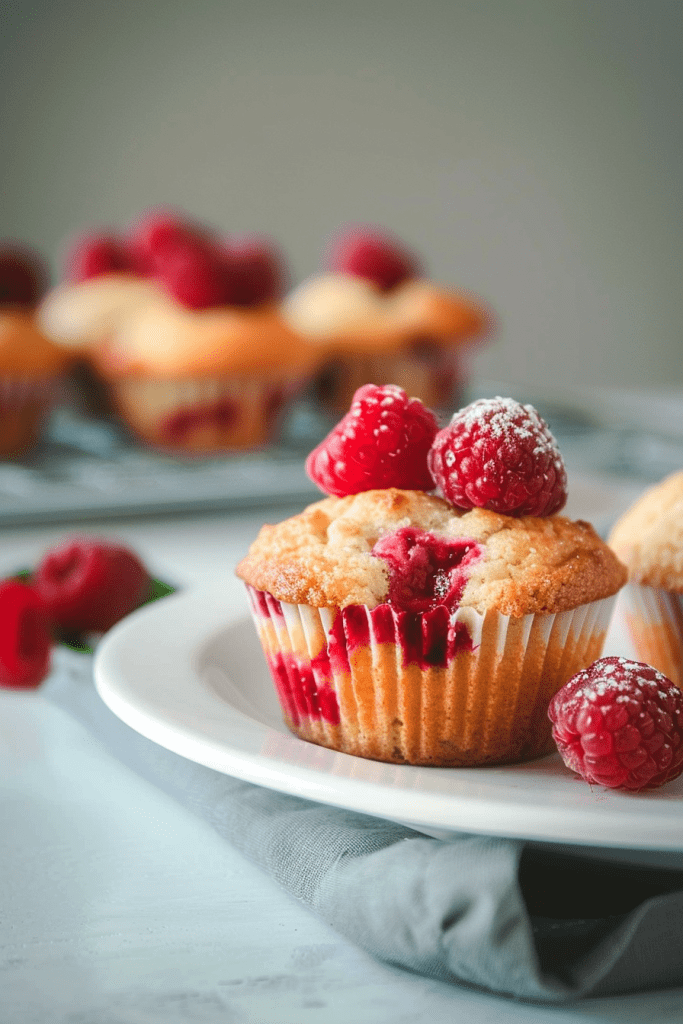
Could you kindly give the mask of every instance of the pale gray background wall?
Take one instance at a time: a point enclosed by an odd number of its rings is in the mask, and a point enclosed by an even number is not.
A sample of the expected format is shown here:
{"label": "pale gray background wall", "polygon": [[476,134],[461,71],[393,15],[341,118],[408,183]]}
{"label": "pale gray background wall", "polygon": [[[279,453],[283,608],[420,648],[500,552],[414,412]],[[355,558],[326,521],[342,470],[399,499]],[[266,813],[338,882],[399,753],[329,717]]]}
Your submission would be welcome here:
{"label": "pale gray background wall", "polygon": [[683,384],[682,338],[683,2],[674,0],[423,0],[419,2],[184,0],[89,0],[5,0],[0,17],[0,235],[15,235],[40,247],[57,264],[60,245],[68,233],[91,224],[124,224],[149,204],[173,203],[225,230],[270,232],[288,252],[295,279],[316,270],[326,236],[345,221],[372,221],[389,226],[425,255],[434,276],[483,293],[499,311],[502,327],[497,343],[477,356],[476,371],[483,376],[535,384]]}

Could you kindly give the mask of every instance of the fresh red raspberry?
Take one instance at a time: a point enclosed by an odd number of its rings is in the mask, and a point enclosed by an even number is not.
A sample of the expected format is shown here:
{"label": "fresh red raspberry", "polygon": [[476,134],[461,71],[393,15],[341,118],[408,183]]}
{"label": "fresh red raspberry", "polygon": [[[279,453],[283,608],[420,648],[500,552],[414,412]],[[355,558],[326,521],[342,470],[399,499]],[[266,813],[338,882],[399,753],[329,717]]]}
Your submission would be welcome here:
{"label": "fresh red raspberry", "polygon": [[192,224],[180,214],[172,210],[158,209],[147,213],[133,226],[128,236],[128,247],[142,273],[153,275],[163,268],[170,256],[190,244],[214,245],[208,230],[196,224]]}
{"label": "fresh red raspberry", "polygon": [[85,235],[76,241],[66,258],[66,276],[69,280],[79,283],[109,273],[133,271],[134,265],[132,258],[124,242],[114,234]]}
{"label": "fresh red raspberry", "polygon": [[108,541],[89,538],[80,539],[74,538],[47,552],[36,569],[32,582],[35,590],[57,625],[69,632],[104,632],[139,605],[149,590],[151,577],[137,556],[125,547]]}
{"label": "fresh red raspberry", "polygon": [[165,256],[164,263],[157,269],[157,276],[172,296],[186,308],[197,310],[220,306],[230,303],[234,287],[232,269],[228,262],[218,250],[201,243],[197,244],[192,240],[186,240],[183,244]]}
{"label": "fresh red raspberry", "polygon": [[437,434],[429,456],[429,466],[435,482],[447,499],[458,508],[467,509],[478,507],[513,516],[547,516],[561,509],[566,501],[567,478],[563,461],[555,440],[545,422],[531,405],[520,405],[511,398],[480,399],[456,413],[448,426]]}
{"label": "fresh red raspberry", "polygon": [[211,232],[201,225],[193,223],[172,211],[156,210],[146,215],[131,231],[128,244],[133,257],[141,271],[158,279],[178,302],[187,308],[197,310],[223,305],[228,301],[234,288],[232,267]]}
{"label": "fresh red raspberry", "polygon": [[388,235],[374,229],[362,228],[351,230],[342,235],[332,247],[329,261],[332,269],[367,279],[373,282],[383,290],[389,290],[406,280],[418,275],[419,269],[417,260],[401,246],[399,242]]}
{"label": "fresh red raspberry", "polygon": [[38,686],[49,672],[52,640],[49,619],[42,602],[33,588],[17,580],[6,580],[0,584],[0,687],[17,688],[30,688]]}
{"label": "fresh red raspberry", "polygon": [[311,452],[306,461],[307,474],[323,492],[340,497],[368,490],[394,487],[405,489],[433,490],[433,482],[427,467],[427,454],[438,427],[436,416],[416,398],[409,398],[404,390],[394,385],[379,386],[367,384],[356,391],[350,410],[324,440]]}
{"label": "fresh red raspberry", "polygon": [[285,286],[284,262],[281,255],[268,240],[257,238],[246,238],[230,244],[226,255],[232,267],[233,281],[233,289],[231,293],[231,303],[235,305],[249,306],[275,300],[283,294]]}
{"label": "fresh red raspberry", "polygon": [[48,277],[46,268],[39,256],[35,253],[18,245],[5,243],[0,248],[0,305],[13,305],[30,308],[36,304],[46,287]]}
{"label": "fresh red raspberry", "polygon": [[590,783],[633,791],[658,787],[683,773],[683,693],[666,677],[651,666],[619,657],[604,657],[572,677],[551,701],[548,712],[553,725],[553,738],[566,765]]}

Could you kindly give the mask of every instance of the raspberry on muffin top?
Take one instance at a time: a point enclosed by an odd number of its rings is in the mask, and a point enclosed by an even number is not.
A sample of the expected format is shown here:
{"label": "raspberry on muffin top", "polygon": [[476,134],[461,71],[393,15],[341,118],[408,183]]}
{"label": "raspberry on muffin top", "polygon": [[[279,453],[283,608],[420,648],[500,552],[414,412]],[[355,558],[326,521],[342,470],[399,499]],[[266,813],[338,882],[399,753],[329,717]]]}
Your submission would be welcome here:
{"label": "raspberry on muffin top", "polygon": [[439,286],[426,279],[418,259],[391,235],[376,228],[361,227],[350,229],[333,240],[328,260],[329,270],[305,280],[286,296],[282,313],[294,329],[313,341],[339,355],[383,355],[411,347],[421,340],[428,340],[431,345],[447,349],[467,343],[490,332],[493,320],[490,311],[477,299]]}
{"label": "raspberry on muffin top", "polygon": [[48,276],[47,269],[42,260],[36,253],[12,243],[0,243],[0,373],[10,377],[34,376],[59,374],[68,364],[69,357],[48,339],[40,329],[36,319],[35,308],[47,285]]}
{"label": "raspberry on muffin top", "polygon": [[[246,583],[282,601],[319,607],[392,604],[400,610],[425,611],[434,606],[469,607],[482,614],[490,610],[512,616],[565,611],[615,594],[626,581],[626,569],[589,524],[552,514],[566,501],[566,472],[554,439],[534,408],[499,398],[473,404],[455,415],[446,429],[436,434],[436,417],[394,385],[366,385],[357,392],[350,412],[309,457],[306,468],[314,481],[332,496],[314,504],[298,515],[275,526],[265,525],[236,572]],[[437,483],[450,501],[428,493]]]}

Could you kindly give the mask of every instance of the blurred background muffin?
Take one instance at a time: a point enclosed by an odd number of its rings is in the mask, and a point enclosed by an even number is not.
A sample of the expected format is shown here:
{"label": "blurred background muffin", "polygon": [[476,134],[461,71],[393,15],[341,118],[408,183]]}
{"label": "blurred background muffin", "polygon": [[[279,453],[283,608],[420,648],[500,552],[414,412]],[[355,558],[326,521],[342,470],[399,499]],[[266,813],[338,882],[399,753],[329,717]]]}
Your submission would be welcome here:
{"label": "blurred background muffin", "polygon": [[280,299],[286,280],[285,261],[270,239],[258,237],[228,239],[172,210],[151,210],[124,233],[103,232],[86,236],[75,245],[67,264],[69,281],[50,292],[39,311],[46,331],[59,343],[74,347],[106,396],[99,406],[101,412],[114,411],[137,437],[159,449],[195,455],[221,453],[260,445],[273,438],[284,411],[307,382],[320,358],[319,352],[287,327],[280,314]]}
{"label": "blurred background muffin", "polygon": [[612,548],[627,567],[629,581],[620,598],[624,614],[638,657],[643,661],[652,665],[683,689],[683,470],[670,475],[644,492],[640,497],[616,522],[608,539]]}
{"label": "blurred background muffin", "polygon": [[659,0],[644,11],[640,0],[563,3],[557,0],[426,1],[419,5],[376,0],[349,0],[343,6],[296,0],[286,4],[168,0],[159,5],[127,5],[125,19],[117,4],[36,1],[5,5],[0,43],[1,136],[5,142],[2,175],[3,234],[25,240],[56,262],[61,242],[70,233],[96,223],[124,224],[152,204],[172,204],[202,222],[271,235],[282,242],[296,283],[318,266],[321,243],[344,223],[384,224],[417,253],[427,256],[431,279],[463,286],[491,303],[499,322],[495,343],[472,352],[472,379],[508,382],[526,396],[543,388],[598,386],[683,386],[680,346],[683,294],[678,286],[683,242],[671,202],[681,191],[683,65],[680,43],[683,13],[676,0]]}
{"label": "blurred background muffin", "polygon": [[58,397],[63,374],[70,361],[69,355],[46,338],[36,322],[35,307],[47,283],[47,267],[41,257],[31,250],[11,241],[0,242],[0,457],[13,457],[22,455],[32,448],[39,439],[47,415]]}
{"label": "blurred background muffin", "polygon": [[365,383],[394,383],[432,408],[450,410],[460,404],[467,375],[464,357],[467,347],[490,331],[494,320],[483,302],[428,281],[418,259],[386,231],[367,226],[345,228],[331,243],[327,257],[328,271],[303,280],[284,300],[284,314],[291,327],[320,347],[326,359],[314,382],[313,397],[322,409],[335,415],[348,409],[355,391]]}

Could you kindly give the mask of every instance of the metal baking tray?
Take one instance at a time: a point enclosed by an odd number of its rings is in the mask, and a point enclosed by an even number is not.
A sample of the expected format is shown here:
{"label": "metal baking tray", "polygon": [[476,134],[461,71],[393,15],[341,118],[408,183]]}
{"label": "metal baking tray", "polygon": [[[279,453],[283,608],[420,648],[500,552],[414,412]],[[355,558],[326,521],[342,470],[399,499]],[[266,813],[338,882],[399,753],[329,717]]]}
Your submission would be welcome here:
{"label": "metal baking tray", "polygon": [[[67,409],[58,409],[51,419],[43,444],[24,460],[0,462],[0,526],[51,523],[175,513],[224,512],[308,503],[321,495],[305,474],[304,457],[331,426],[304,403],[295,408],[283,429],[280,443],[256,452],[193,460],[158,454],[139,445],[114,423],[84,418]],[[522,401],[533,401],[555,434],[569,469],[646,482],[654,481],[683,466],[683,438],[636,424],[600,422],[578,404],[521,397],[502,385],[483,384],[467,393],[466,401],[488,394],[510,394]]]}

